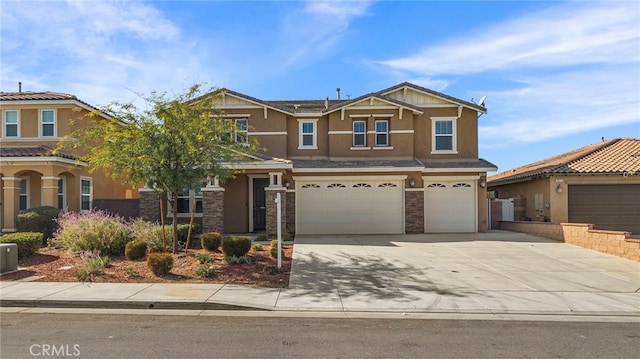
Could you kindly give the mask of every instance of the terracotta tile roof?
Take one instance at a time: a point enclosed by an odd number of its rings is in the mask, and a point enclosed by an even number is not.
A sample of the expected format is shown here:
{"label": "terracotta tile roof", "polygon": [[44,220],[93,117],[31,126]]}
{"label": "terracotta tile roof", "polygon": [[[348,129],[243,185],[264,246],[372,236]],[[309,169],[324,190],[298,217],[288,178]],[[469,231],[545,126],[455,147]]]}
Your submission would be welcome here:
{"label": "terracotta tile roof", "polygon": [[0,101],[30,101],[53,100],[74,100],[79,101],[77,97],[73,95],[63,93],[49,92],[34,92],[29,91],[25,92],[0,92]]}
{"label": "terracotta tile roof", "polygon": [[47,146],[41,145],[34,147],[0,147],[0,157],[34,157],[51,156],[74,160],[79,160],[79,158],[70,154],[58,151],[54,152],[52,148]]}
{"label": "terracotta tile roof", "polygon": [[490,177],[488,181],[490,185],[499,185],[552,174],[589,174],[608,173],[621,174],[625,172],[630,173],[640,173],[640,139],[628,138],[624,139],[615,139],[590,145],[503,172]]}

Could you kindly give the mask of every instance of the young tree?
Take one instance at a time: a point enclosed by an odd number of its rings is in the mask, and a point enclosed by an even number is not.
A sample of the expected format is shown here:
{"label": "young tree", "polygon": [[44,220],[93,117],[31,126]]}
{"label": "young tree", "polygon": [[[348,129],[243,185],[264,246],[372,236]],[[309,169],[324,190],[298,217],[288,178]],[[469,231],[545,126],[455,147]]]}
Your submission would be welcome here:
{"label": "young tree", "polygon": [[222,164],[236,160],[244,154],[255,152],[256,144],[239,137],[247,133],[236,131],[235,122],[226,119],[223,112],[213,106],[215,97],[214,92],[202,93],[200,83],[171,98],[167,98],[166,94],[153,92],[149,95],[141,95],[147,108],[141,110],[133,104],[113,102],[100,110],[118,121],[103,121],[76,131],[68,136],[74,141],[61,140],[60,148],[71,146],[84,149],[86,154],[83,159],[88,162],[92,170],[101,169],[108,171],[114,178],[124,178],[125,182],[136,184],[144,183],[160,192],[162,197],[167,197],[173,216],[173,252],[177,254],[178,246],[177,215],[178,211],[178,195],[185,188],[194,189],[205,179],[215,176],[222,180],[232,176],[232,172]]}

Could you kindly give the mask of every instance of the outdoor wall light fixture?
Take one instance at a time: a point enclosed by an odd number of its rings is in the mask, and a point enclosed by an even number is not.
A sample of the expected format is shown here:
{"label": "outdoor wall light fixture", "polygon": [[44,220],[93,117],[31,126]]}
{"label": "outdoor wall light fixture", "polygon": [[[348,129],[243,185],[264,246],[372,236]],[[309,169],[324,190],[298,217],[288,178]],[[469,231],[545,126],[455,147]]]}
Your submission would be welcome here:
{"label": "outdoor wall light fixture", "polygon": [[415,187],[415,183],[416,184],[414,179],[412,178],[410,179],[409,180],[409,184],[411,188]]}
{"label": "outdoor wall light fixture", "polygon": [[287,179],[284,183],[285,187],[288,188],[289,188],[290,184],[290,183]]}
{"label": "outdoor wall light fixture", "polygon": [[556,188],[556,192],[558,193],[562,193],[563,191],[562,185],[560,184],[558,184]]}
{"label": "outdoor wall light fixture", "polygon": [[480,187],[484,188],[486,186],[486,182],[485,180],[481,180],[479,184],[480,184]]}

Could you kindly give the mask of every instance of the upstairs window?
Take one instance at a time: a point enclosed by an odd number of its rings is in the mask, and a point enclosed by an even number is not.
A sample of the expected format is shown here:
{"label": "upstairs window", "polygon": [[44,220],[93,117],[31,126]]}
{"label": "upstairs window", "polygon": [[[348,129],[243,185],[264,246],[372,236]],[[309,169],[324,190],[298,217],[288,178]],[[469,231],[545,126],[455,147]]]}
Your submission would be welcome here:
{"label": "upstairs window", "polygon": [[41,137],[55,137],[56,135],[55,127],[56,127],[55,110],[41,110]]}
{"label": "upstairs window", "polygon": [[317,120],[305,120],[303,121],[299,120],[299,149],[317,149]]}
{"label": "upstairs window", "polygon": [[17,110],[8,110],[4,112],[4,137],[19,137],[19,119]]}
{"label": "upstairs window", "polygon": [[375,122],[375,145],[380,147],[389,146],[389,137],[388,120],[379,120]]}
{"label": "upstairs window", "polygon": [[432,152],[437,153],[457,153],[456,144],[456,123],[455,119],[435,119],[433,122],[433,141]]}
{"label": "upstairs window", "polygon": [[366,121],[354,121],[353,124],[353,146],[356,147],[362,147],[366,146]]}
{"label": "upstairs window", "polygon": [[246,119],[236,119],[235,122],[235,142],[240,143],[248,143],[248,120]]}

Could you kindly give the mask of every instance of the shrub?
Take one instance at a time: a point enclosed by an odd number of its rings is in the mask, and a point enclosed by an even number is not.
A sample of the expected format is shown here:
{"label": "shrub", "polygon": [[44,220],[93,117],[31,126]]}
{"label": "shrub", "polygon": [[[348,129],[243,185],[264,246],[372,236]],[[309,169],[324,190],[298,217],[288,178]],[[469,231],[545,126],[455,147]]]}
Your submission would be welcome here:
{"label": "shrub", "polygon": [[125,224],[123,218],[113,216],[103,211],[91,211],[81,214],[70,212],[61,214],[58,219],[59,229],[54,235],[61,245],[68,248],[73,251],[92,250],[97,250],[108,255],[122,255],[129,237],[130,230]]}
{"label": "shrub", "polygon": [[147,264],[151,271],[157,276],[164,275],[168,273],[172,269],[173,265],[173,256],[168,253],[152,253],[147,256]]}
{"label": "shrub", "polygon": [[208,254],[204,253],[196,253],[195,256],[199,263],[202,264],[209,263],[214,261],[214,258]]}
{"label": "shrub", "polygon": [[252,259],[249,255],[245,255],[237,258],[237,264],[252,264]]}
{"label": "shrub", "polygon": [[[275,239],[270,242],[270,253],[271,257],[276,258],[277,258],[277,253],[278,253],[277,249],[277,245],[278,241],[279,240]],[[284,251],[281,252],[283,253],[282,257],[284,257]]]}
{"label": "shrub", "polygon": [[263,249],[263,248],[262,244],[256,243],[258,244],[254,244],[251,246],[251,250],[256,251],[262,251]]}
{"label": "shrub", "polygon": [[41,232],[43,235],[42,244],[46,245],[48,239],[51,238],[58,227],[56,220],[60,212],[58,208],[47,206],[41,206],[27,209],[19,212],[16,219],[16,228],[18,232]]}
{"label": "shrub", "polygon": [[136,268],[132,267],[127,267],[125,270],[125,272],[128,278],[137,278],[141,277],[139,273]]}
{"label": "shrub", "polygon": [[167,248],[162,248],[162,226],[138,218],[132,222],[129,223],[130,235],[131,238],[147,243],[149,251],[156,252],[162,252],[167,250],[170,248],[171,240],[171,234],[170,230],[166,232],[167,238]]}
{"label": "shrub", "polygon": [[18,250],[18,256],[21,258],[30,256],[37,252],[40,247],[41,247],[42,243],[43,234],[38,232],[16,232],[14,233],[7,233],[0,236],[0,243],[16,243]]}
{"label": "shrub", "polygon": [[274,275],[279,273],[279,269],[274,265],[266,265],[263,269],[263,273],[267,274],[268,275]]}
{"label": "shrub", "polygon": [[251,239],[247,237],[237,237],[231,236],[229,237],[225,237],[222,242],[222,249],[225,256],[226,257],[230,256],[241,257],[247,254],[251,247]]}
{"label": "shrub", "polygon": [[99,276],[104,274],[104,269],[108,266],[109,262],[109,256],[100,256],[100,251],[83,251],[80,255],[84,261],[82,265],[74,268],[72,274],[82,281],[92,281],[95,276]]}
{"label": "shrub", "polygon": [[221,234],[217,232],[208,232],[202,234],[200,239],[201,241],[201,247],[209,251],[216,251],[220,246],[223,238]]}
{"label": "shrub", "polygon": [[260,241],[267,241],[268,239],[268,234],[264,232],[262,232],[257,235],[257,240]]}
{"label": "shrub", "polygon": [[141,240],[134,240],[127,243],[125,247],[125,257],[129,260],[137,260],[145,257],[147,250],[147,243]]}
{"label": "shrub", "polygon": [[212,266],[211,267],[207,266],[201,266],[203,267],[199,267],[196,271],[196,275],[203,278],[209,278],[213,277],[217,274],[216,272],[216,268]]}

